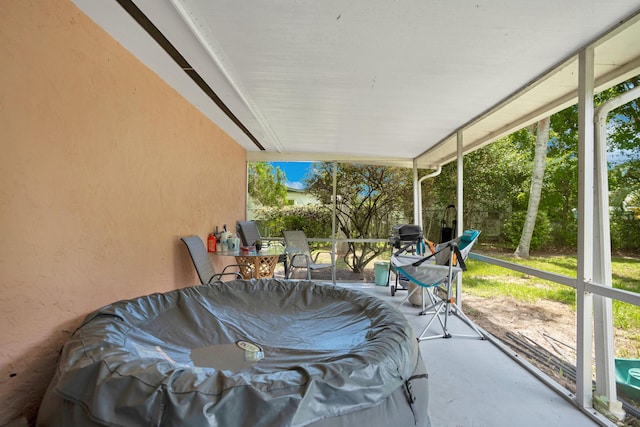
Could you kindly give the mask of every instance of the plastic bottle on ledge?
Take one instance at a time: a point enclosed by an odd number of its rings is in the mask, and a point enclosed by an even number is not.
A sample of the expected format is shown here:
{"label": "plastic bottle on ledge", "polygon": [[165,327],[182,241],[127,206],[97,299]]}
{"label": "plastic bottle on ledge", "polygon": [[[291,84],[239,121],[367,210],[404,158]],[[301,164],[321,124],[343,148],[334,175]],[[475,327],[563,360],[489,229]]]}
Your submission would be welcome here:
{"label": "plastic bottle on ledge", "polygon": [[230,232],[228,231],[227,230],[226,224],[223,225],[223,230],[220,234],[218,241],[225,249],[225,251],[228,245],[228,241],[231,237],[232,236]]}
{"label": "plastic bottle on ledge", "polygon": [[212,252],[215,253],[216,251],[217,239],[214,233],[212,233],[214,232],[210,233],[207,240],[208,252]]}

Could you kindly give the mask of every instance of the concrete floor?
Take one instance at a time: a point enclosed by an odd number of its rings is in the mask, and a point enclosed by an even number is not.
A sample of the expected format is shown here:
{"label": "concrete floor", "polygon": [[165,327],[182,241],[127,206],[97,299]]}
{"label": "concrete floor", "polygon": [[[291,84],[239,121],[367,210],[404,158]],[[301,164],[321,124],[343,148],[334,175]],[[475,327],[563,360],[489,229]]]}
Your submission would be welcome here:
{"label": "concrete floor", "polygon": [[[460,427],[515,427],[551,427],[613,425],[605,420],[597,422],[577,408],[574,404],[544,383],[488,340],[455,337],[448,339],[435,339],[421,342],[419,346],[429,374],[429,414],[433,426]],[[388,287],[359,283],[342,283],[338,285],[360,290],[376,296],[396,306],[407,294],[402,290],[392,298]],[[417,336],[422,332],[427,320],[424,316],[418,316],[418,309],[406,303],[399,309],[404,313]],[[449,325],[451,334],[473,334],[471,328],[455,316],[450,316]],[[429,327],[431,332],[442,332],[437,321]]]}

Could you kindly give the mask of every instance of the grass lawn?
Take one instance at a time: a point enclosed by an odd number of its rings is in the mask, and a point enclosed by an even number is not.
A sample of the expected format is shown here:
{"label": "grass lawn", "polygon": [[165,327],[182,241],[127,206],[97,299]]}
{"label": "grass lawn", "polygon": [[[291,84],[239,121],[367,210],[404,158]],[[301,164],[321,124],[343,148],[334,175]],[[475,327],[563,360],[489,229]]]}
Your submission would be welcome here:
{"label": "grass lawn", "polygon": [[[575,310],[575,289],[522,273],[470,259],[467,263],[468,271],[464,273],[464,292],[473,295],[485,298],[500,297],[508,297],[525,302],[534,303],[540,299],[546,299],[566,304]],[[577,256],[557,256],[533,257],[526,260],[518,259],[508,256],[491,254],[491,256],[530,267],[571,277],[575,277],[577,266]],[[617,288],[640,293],[640,260],[624,257],[612,258],[613,286]],[[618,301],[613,301],[614,327],[624,330],[640,344],[640,307]]]}

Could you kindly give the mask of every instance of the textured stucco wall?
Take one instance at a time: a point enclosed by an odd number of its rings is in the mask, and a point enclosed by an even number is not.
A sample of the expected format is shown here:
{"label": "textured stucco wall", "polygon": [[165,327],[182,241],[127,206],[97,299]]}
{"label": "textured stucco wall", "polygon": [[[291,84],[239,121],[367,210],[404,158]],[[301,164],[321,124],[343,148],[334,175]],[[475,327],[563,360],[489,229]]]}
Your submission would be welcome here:
{"label": "textured stucco wall", "polygon": [[32,421],[40,399],[52,375],[60,346],[88,312],[116,300],[182,287],[198,282],[179,235],[197,234],[204,238],[215,225],[232,224],[245,215],[245,151],[66,0],[0,0],[0,226],[0,403],[0,425],[23,415]]}

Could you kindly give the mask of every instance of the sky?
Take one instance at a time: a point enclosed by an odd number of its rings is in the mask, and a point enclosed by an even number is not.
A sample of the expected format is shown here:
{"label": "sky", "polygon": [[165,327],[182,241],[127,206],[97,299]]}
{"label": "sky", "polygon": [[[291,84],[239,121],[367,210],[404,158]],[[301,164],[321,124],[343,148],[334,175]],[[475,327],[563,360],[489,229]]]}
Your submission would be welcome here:
{"label": "sky", "polygon": [[287,181],[286,182],[286,186],[292,188],[299,189],[303,189],[304,187],[302,180],[311,166],[311,162],[270,162],[274,169],[278,167],[285,173]]}

